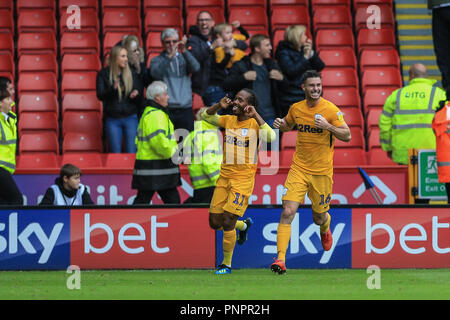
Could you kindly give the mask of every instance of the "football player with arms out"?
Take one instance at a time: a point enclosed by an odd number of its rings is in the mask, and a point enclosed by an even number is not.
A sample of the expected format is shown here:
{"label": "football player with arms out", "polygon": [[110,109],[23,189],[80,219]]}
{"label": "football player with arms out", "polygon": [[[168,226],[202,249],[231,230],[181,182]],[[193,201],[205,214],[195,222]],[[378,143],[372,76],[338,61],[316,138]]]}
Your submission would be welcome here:
{"label": "football player with arms out", "polygon": [[[236,241],[241,245],[247,240],[247,232],[252,223],[252,219],[237,220],[244,215],[248,204],[248,200],[253,191],[257,166],[258,142],[262,140],[270,142],[276,138],[276,134],[257,112],[258,103],[255,93],[249,89],[243,89],[238,92],[233,101],[226,96],[218,103],[205,110],[202,115],[202,119],[210,123],[225,129],[225,136],[223,158],[220,175],[217,181],[210,207],[209,224],[215,230],[223,230],[223,261],[216,270],[215,274],[226,274],[231,273],[231,262]],[[216,115],[219,110],[228,108],[230,105],[233,109],[233,115]],[[239,230],[239,236],[238,240],[235,228]]]}
{"label": "football player with arms out", "polygon": [[291,233],[291,224],[299,206],[303,202],[306,192],[312,204],[312,217],[315,224],[320,226],[320,235],[323,248],[326,252],[331,249],[333,242],[330,226],[331,218],[328,212],[332,193],[332,186],[334,146],[335,138],[347,142],[351,140],[351,134],[340,110],[331,102],[322,98],[322,81],[321,76],[318,72],[311,70],[305,72],[302,84],[306,99],[296,103],[291,106],[287,115],[283,119],[277,118],[274,122],[274,128],[279,129],[283,132],[291,130],[297,125],[298,131],[295,151],[292,162],[286,181],[282,201],[283,208],[277,231],[277,247],[278,257],[271,266],[272,271],[281,274],[286,272],[285,259]]}

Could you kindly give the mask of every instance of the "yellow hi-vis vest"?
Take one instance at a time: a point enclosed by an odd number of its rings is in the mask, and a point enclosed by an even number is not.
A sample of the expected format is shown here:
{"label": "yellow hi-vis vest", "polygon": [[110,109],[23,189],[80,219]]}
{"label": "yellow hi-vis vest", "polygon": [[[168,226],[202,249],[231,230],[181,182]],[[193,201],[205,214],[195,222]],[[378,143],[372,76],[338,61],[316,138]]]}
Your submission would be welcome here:
{"label": "yellow hi-vis vest", "polygon": [[5,117],[3,113],[0,113],[0,166],[12,174],[15,172],[16,165],[16,161],[15,157],[17,141],[17,115],[10,111],[8,114],[8,120],[5,120]]}
{"label": "yellow hi-vis vest", "polygon": [[436,146],[436,140],[431,125],[436,110],[439,106],[439,102],[446,99],[445,91],[438,87],[434,86],[436,80],[423,78],[416,78],[410,81],[409,85],[394,91],[387,99],[384,105],[382,113],[379,120],[380,134],[380,142],[381,146],[384,151],[392,151],[392,158],[394,162],[401,164],[408,164],[408,149],[434,149]]}
{"label": "yellow hi-vis vest", "polygon": [[189,158],[187,160],[190,177],[194,189],[198,189],[215,186],[216,182],[219,177],[222,160],[222,150],[219,138],[219,132],[217,127],[205,121],[194,121],[194,129],[185,140],[184,145],[184,156]]}

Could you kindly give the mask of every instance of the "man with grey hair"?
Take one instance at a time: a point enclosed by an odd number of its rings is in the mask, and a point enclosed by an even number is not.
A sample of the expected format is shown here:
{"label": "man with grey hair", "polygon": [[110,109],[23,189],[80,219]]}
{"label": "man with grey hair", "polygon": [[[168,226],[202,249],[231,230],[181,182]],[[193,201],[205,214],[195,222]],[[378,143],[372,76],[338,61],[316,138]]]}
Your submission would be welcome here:
{"label": "man with grey hair", "polygon": [[154,81],[148,86],[146,94],[147,99],[145,109],[139,123],[136,140],[137,149],[136,158],[132,180],[132,188],[139,190],[133,204],[149,204],[155,192],[159,194],[164,203],[180,204],[180,197],[177,188],[181,183],[179,165],[172,160],[172,156],[177,153],[178,147],[174,134],[174,126],[169,116],[167,107],[169,103],[168,87],[163,81]]}
{"label": "man with grey hair", "polygon": [[185,35],[180,41],[177,30],[171,28],[167,28],[161,32],[161,41],[165,50],[159,56],[155,57],[151,60],[150,67],[151,76],[156,80],[162,80],[168,85],[168,93],[171,98],[168,108],[170,117],[176,129],[183,128],[192,131],[194,124],[194,116],[192,106],[192,96],[191,79],[190,75],[200,69],[200,64],[190,52],[186,48],[187,39]]}

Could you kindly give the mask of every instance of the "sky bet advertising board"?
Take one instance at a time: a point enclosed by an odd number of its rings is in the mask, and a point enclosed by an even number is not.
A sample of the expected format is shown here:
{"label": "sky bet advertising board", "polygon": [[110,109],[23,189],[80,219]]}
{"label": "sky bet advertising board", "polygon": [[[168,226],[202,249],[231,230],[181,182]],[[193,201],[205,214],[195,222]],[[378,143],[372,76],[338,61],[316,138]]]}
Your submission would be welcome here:
{"label": "sky bet advertising board", "polygon": [[[74,209],[44,208],[33,207],[17,209],[0,209],[0,270],[64,270],[71,265],[76,265],[83,269],[168,269],[178,268],[211,269],[222,262],[222,231],[214,232],[208,225],[208,208],[108,207],[99,206]],[[372,264],[384,268],[450,268],[450,206],[357,206],[333,206],[330,211],[332,232],[334,240],[332,248],[326,252],[322,249],[318,226],[313,223],[311,206],[301,206],[292,222],[291,237],[286,256],[287,268],[366,268]],[[254,223],[249,232],[248,241],[242,245],[236,244],[233,259],[233,268],[268,268],[277,255],[276,234],[282,207],[253,206],[248,208],[243,218],[253,217]]]}

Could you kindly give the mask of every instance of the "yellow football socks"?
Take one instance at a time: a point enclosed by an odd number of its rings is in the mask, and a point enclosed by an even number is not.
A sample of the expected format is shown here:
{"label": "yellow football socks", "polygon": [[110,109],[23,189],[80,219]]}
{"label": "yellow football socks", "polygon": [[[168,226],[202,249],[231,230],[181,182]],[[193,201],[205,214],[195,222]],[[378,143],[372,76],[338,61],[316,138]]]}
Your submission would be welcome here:
{"label": "yellow football socks", "polygon": [[281,224],[281,222],[278,226],[277,233],[277,245],[278,259],[284,261],[287,259],[285,258],[290,239],[291,231],[291,224]]}
{"label": "yellow football socks", "polygon": [[327,232],[328,231],[330,226],[331,218],[330,214],[327,211],[327,220],[324,224],[320,225],[320,233],[322,233],[322,234]]}
{"label": "yellow football socks", "polygon": [[222,264],[227,265],[225,266],[231,267],[231,265],[232,257],[236,241],[237,235],[236,237],[236,232],[234,229],[230,231],[224,231],[223,234],[223,248],[224,258]]}

